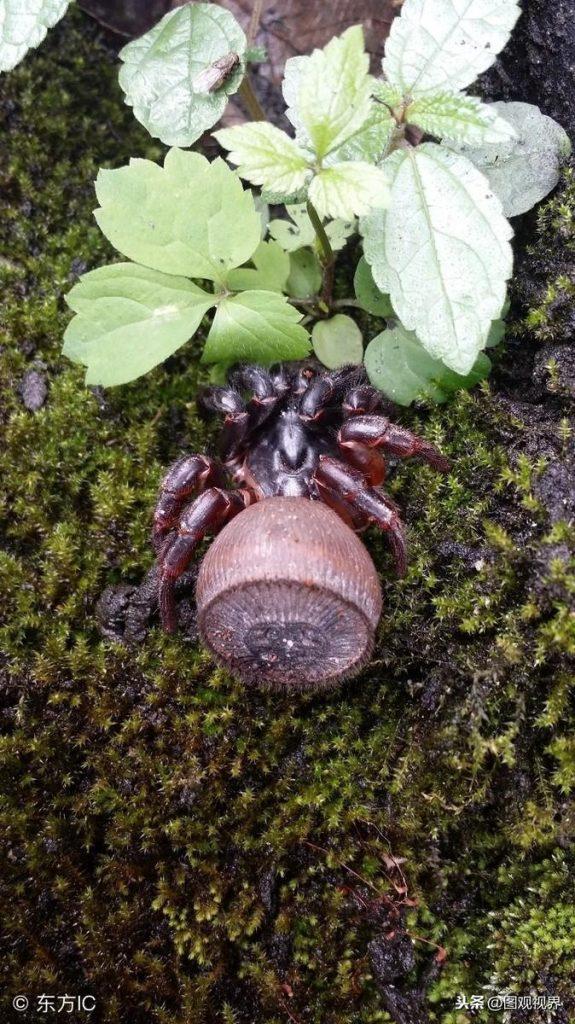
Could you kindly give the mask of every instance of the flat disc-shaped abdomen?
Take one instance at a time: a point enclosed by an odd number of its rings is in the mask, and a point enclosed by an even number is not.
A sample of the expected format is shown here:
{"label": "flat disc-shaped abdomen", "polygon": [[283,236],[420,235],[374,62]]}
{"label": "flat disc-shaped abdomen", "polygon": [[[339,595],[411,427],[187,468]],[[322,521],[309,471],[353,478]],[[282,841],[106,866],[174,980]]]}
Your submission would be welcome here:
{"label": "flat disc-shaped abdomen", "polygon": [[265,684],[277,687],[315,688],[330,685],[357,672],[370,656],[374,634],[381,611],[381,592],[375,568],[363,544],[335,513],[321,503],[301,498],[273,497],[251,506],[229,523],[208,550],[199,572],[197,587],[198,619],[203,638],[218,659],[247,683]]}

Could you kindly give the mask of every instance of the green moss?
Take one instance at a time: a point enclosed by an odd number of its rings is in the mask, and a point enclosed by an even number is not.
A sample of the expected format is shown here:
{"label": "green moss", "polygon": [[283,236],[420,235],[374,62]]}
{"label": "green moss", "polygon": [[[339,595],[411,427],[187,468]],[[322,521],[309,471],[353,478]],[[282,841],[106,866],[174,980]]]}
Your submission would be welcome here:
{"label": "green moss", "polygon": [[575,283],[572,270],[575,253],[575,169],[572,164],[565,169],[559,191],[540,209],[537,220],[537,243],[528,249],[531,265],[531,271],[535,284],[526,297],[530,305],[523,325],[531,336],[542,342],[570,341],[573,329],[573,308],[575,300]]}
{"label": "green moss", "polygon": [[[320,1024],[388,1022],[366,949],[392,907],[403,913],[418,954],[412,982],[440,944],[448,950],[445,968],[429,992],[430,1018],[445,1023],[472,1019],[453,1010],[456,992],[479,993],[489,984],[544,989],[552,974],[565,1001],[573,1000],[567,943],[572,925],[573,815],[564,796],[573,786],[572,564],[557,551],[573,547],[572,525],[558,521],[550,528],[538,484],[549,463],[529,446],[532,424],[507,410],[485,385],[442,408],[405,413],[405,422],[441,446],[454,460],[447,480],[415,464],[401,466],[389,485],[408,518],[411,558],[406,580],[395,581],[385,540],[373,535],[368,542],[384,582],[385,609],[373,662],[360,679],[320,698],[247,693],[184,637],[167,638],[156,627],[137,651],[102,641],[95,626],[94,604],[109,583],[139,580],[151,562],[148,538],[150,512],[161,470],[184,447],[202,450],[209,438],[193,412],[198,370],[193,346],[139,382],[104,394],[84,390],[81,373],[58,354],[68,316],[62,298],[76,273],[112,257],[91,216],[96,168],[159,152],[121,103],[112,60],[94,28],[79,12],[65,20],[42,49],[6,80],[2,112],[9,146],[0,181],[10,202],[0,225],[5,332],[0,362],[2,590],[9,597],[0,613],[3,737],[0,743],[0,826],[9,852],[2,883],[9,951],[4,958],[5,992],[89,991],[98,996],[102,1022],[183,1024],[305,1021]],[[50,381],[47,404],[35,415],[24,408],[18,390],[22,374],[40,358]],[[390,867],[389,855],[401,860],[407,893]]]}

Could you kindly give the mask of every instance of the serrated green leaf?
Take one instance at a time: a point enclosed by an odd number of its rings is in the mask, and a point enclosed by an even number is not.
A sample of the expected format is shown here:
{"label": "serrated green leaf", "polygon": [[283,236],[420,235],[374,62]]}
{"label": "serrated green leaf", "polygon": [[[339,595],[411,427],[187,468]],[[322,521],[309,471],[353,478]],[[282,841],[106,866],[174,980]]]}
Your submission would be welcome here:
{"label": "serrated green leaf", "polygon": [[498,317],[505,299],[506,283],[512,272],[511,227],[502,214],[500,202],[489,189],[488,183],[470,162],[457,154],[433,143],[426,143],[414,149],[396,151],[385,163],[391,183],[391,201],[388,209],[365,218],[360,225],[364,235],[364,254],[372,269],[374,279],[381,291],[389,294],[393,307],[406,329],[415,331],[427,351],[458,373],[469,374],[480,350],[484,348],[492,320]]}
{"label": "serrated green leaf", "polygon": [[314,50],[308,58],[294,58],[287,62],[284,95],[288,104],[288,115],[299,132],[303,131],[303,141],[310,142],[316,154],[321,158],[340,146],[360,129],[370,114],[371,106],[370,95],[369,58],[365,51],[362,26],[357,25],[349,28],[341,36],[333,38],[323,49]]}
{"label": "serrated green leaf", "polygon": [[354,277],[354,289],[356,298],[362,309],[376,316],[385,318],[395,315],[389,296],[382,293],[374,281],[371,268],[363,256],[358,263]]}
{"label": "serrated green leaf", "polygon": [[386,106],[391,111],[401,106],[403,102],[403,94],[401,90],[387,81],[377,80],[372,91],[374,98]]}
{"label": "serrated green leaf", "polygon": [[62,352],[72,360],[87,366],[86,383],[110,386],[126,383],[144,374],[166,359],[194,334],[207,310],[214,304],[214,297],[184,278],[169,276],[133,263],[122,263],[100,268],[83,276],[67,297],[68,304],[77,314],[67,327]]}
{"label": "serrated green leaf", "polygon": [[251,289],[266,290],[282,293],[285,289],[290,272],[290,264],[289,255],[274,241],[268,242],[262,241],[256,250],[252,258],[253,267],[242,267],[229,272],[226,282],[227,288],[238,291]]}
{"label": "serrated green leaf", "polygon": [[72,0],[0,0],[0,71],[9,71],[21,61],[29,49],[36,47],[43,41],[49,28],[53,27],[63,16]]}
{"label": "serrated green leaf", "polygon": [[[126,95],[126,103],[133,107],[135,116],[154,137],[171,146],[188,147],[220,119],[226,107],[228,96],[237,91],[244,73],[245,35],[232,13],[214,4],[190,3],[167,13],[149,32],[125,46],[119,55],[124,63],[118,79]],[[214,91],[206,91],[204,81],[207,70],[230,54],[238,54],[238,64]]]}
{"label": "serrated green leaf", "polygon": [[103,233],[123,255],[165,273],[223,281],[228,271],[244,263],[251,258],[261,239],[261,221],[250,190],[244,191],[237,175],[220,158],[210,163],[200,154],[173,149],[166,156],[163,168],[148,160],[132,160],[129,165],[116,170],[101,170],[95,185],[100,207],[94,214]]}
{"label": "serrated green leaf", "polygon": [[309,191],[309,197],[320,216],[347,219],[366,214],[373,209],[386,207],[389,197],[389,191],[385,174],[381,169],[361,161],[336,163],[323,169],[313,178]]}
{"label": "serrated green leaf", "polygon": [[386,106],[374,102],[368,117],[359,130],[345,141],[338,149],[331,153],[326,163],[342,161],[362,161],[374,164],[379,164],[385,155],[394,130],[395,124],[389,110]]}
{"label": "serrated green leaf", "polygon": [[490,360],[483,353],[478,357],[470,373],[466,376],[457,375],[439,360],[432,358],[420,343],[416,335],[399,324],[380,333],[369,344],[365,353],[365,366],[371,383],[399,405],[407,405],[419,398],[426,398],[438,403],[444,402],[450,393],[462,389],[469,389],[488,375],[491,368]]}
{"label": "serrated green leaf", "polygon": [[312,329],[312,342],[315,354],[322,364],[331,369],[350,364],[361,364],[363,357],[363,338],[360,329],[352,318],[343,314],[337,314],[329,319],[318,321]]}
{"label": "serrated green leaf", "polygon": [[499,115],[493,105],[484,104],[479,99],[459,93],[449,93],[441,92],[420,97],[408,106],[404,117],[407,123],[416,125],[428,133],[437,137],[475,145],[488,142],[506,142],[515,137],[515,131],[511,125]]}
{"label": "serrated green leaf", "polygon": [[316,254],[310,248],[301,248],[289,254],[290,270],[286,288],[288,295],[294,298],[303,299],[316,295],[321,285],[322,279],[322,270]]}
{"label": "serrated green leaf", "polygon": [[515,138],[504,142],[477,147],[454,145],[449,147],[468,158],[488,179],[491,187],[502,203],[504,211],[508,217],[521,215],[546,196],[556,185],[559,179],[561,165],[571,152],[571,143],[563,128],[549,116],[542,114],[536,106],[521,102],[498,102],[489,106],[493,111],[511,124],[515,131]]}
{"label": "serrated green leaf", "polygon": [[287,60],[285,64],[282,90],[286,106],[286,117],[294,127],[297,142],[304,148],[311,151],[313,147],[310,137],[304,126],[298,107],[298,96],[302,74],[310,59],[309,55],[298,55]]}
{"label": "serrated green leaf", "polygon": [[496,56],[505,45],[521,11],[516,0],[405,0],[399,17],[394,20],[386,44],[383,70],[389,82],[407,95],[416,96],[438,91],[456,91],[466,87],[495,61]]}
{"label": "serrated green leaf", "polygon": [[309,354],[310,347],[308,331],[300,325],[301,315],[284,297],[272,292],[255,290],[247,291],[219,302],[202,358],[202,362],[255,362],[265,366],[277,361],[304,358]]}
{"label": "serrated green leaf", "polygon": [[[315,232],[311,221],[307,213],[306,203],[285,206],[290,219],[275,219],[270,222],[268,228],[270,234],[286,252],[293,252],[303,247],[313,246],[316,241]],[[356,227],[355,219],[346,220],[334,220],[326,224],[325,228],[333,251],[339,251],[344,246]]]}
{"label": "serrated green leaf", "polygon": [[233,164],[238,165],[238,173],[252,183],[277,192],[293,193],[305,187],[312,173],[307,156],[287,134],[274,126],[265,122],[252,122],[217,131],[214,135],[220,144],[229,151],[228,158]]}

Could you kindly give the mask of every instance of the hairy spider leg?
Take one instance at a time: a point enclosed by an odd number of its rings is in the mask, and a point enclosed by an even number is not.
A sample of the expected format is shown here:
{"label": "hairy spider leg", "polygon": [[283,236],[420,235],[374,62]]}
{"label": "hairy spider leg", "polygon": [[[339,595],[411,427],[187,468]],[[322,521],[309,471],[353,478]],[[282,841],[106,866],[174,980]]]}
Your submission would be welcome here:
{"label": "hairy spider leg", "polygon": [[174,592],[175,582],[187,569],[197,547],[208,532],[217,533],[230,519],[248,506],[254,500],[246,490],[225,490],[215,486],[201,493],[184,511],[177,531],[168,537],[159,556],[159,584],[158,593],[161,621],[166,631],[175,632],[177,628],[177,613]]}
{"label": "hairy spider leg", "polygon": [[343,450],[362,445],[369,449],[383,449],[386,453],[399,458],[420,457],[435,469],[444,473],[449,471],[450,463],[430,442],[393,423],[384,415],[360,415],[348,419],[342,426],[338,434],[338,444]]}
{"label": "hairy spider leg", "polygon": [[343,367],[317,376],[308,385],[300,398],[299,407],[299,413],[302,419],[307,422],[316,422],[324,417],[328,413],[334,411],[335,406],[340,411],[343,398],[350,389],[350,385],[357,382],[358,376],[358,367]]}
{"label": "hairy spider leg", "polygon": [[314,481],[323,500],[338,513],[342,502],[349,508],[351,515],[363,525],[375,525],[387,533],[399,576],[404,576],[407,568],[407,554],[404,528],[394,503],[383,494],[370,486],[362,473],[353,467],[336,458],[321,455],[314,477]]}
{"label": "hairy spider leg", "polygon": [[246,405],[249,418],[249,432],[258,428],[266,421],[277,406],[283,395],[283,390],[278,390],[269,372],[259,366],[245,366],[233,371],[229,376],[229,382],[232,388],[240,392],[245,391],[252,391],[252,396]]}
{"label": "hairy spider leg", "polygon": [[224,483],[224,472],[220,462],[200,454],[193,454],[179,459],[169,470],[161,483],[159,495],[154,514],[152,541],[156,552],[161,545],[166,535],[177,525],[182,509],[192,495],[203,490],[206,486]]}
{"label": "hairy spider leg", "polygon": [[352,388],[346,393],[342,404],[342,408],[345,419],[354,416],[372,413],[380,410],[383,402],[383,397],[381,392],[371,385],[367,384],[363,384]]}
{"label": "hairy spider leg", "polygon": [[225,416],[221,434],[220,446],[222,457],[224,461],[235,456],[244,444],[250,431],[250,417],[244,401],[238,391],[229,386],[212,385],[202,390],[198,396],[197,407],[202,414],[219,413]]}

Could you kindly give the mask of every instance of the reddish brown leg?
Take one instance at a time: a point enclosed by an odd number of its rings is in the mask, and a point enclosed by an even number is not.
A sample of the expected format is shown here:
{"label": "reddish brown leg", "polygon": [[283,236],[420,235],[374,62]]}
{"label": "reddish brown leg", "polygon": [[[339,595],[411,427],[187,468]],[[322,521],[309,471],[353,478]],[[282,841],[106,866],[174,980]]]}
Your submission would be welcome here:
{"label": "reddish brown leg", "polygon": [[382,393],[371,385],[370,384],[360,385],[348,391],[342,404],[343,411],[346,418],[375,412],[381,408],[383,399]]}
{"label": "reddish brown leg", "polygon": [[394,556],[398,575],[403,576],[407,567],[405,534],[403,526],[394,503],[384,495],[370,486],[361,472],[339,460],[328,456],[321,456],[314,478],[319,494],[325,502],[339,512],[339,507],[342,503],[348,507],[353,518],[362,525],[374,524],[387,533]]}
{"label": "reddish brown leg", "polygon": [[177,532],[170,536],[159,556],[159,587],[158,592],[161,621],[166,631],[174,633],[177,628],[177,614],[174,596],[174,583],[186,570],[198,545],[208,532],[216,533],[224,526],[226,522],[249,505],[252,499],[245,490],[227,491],[216,487],[212,487],[199,496],[184,510]]}
{"label": "reddish brown leg", "polygon": [[177,525],[182,508],[193,494],[202,490],[209,484],[223,483],[223,471],[219,463],[203,455],[194,454],[180,459],[168,471],[161,484],[159,497],[155,509],[152,539],[155,550],[158,551],[166,536]]}
{"label": "reddish brown leg", "polygon": [[247,404],[250,431],[259,427],[267,420],[280,401],[281,395],[276,388],[269,371],[257,366],[245,366],[233,371],[229,377],[231,386],[240,392],[251,391],[252,395]]}
{"label": "reddish brown leg", "polygon": [[393,423],[384,415],[361,415],[348,419],[339,430],[338,443],[342,449],[351,449],[360,445],[373,449],[382,449],[391,455],[401,458],[417,456],[425,460],[434,468],[442,472],[448,472],[450,467],[448,460],[428,441]]}
{"label": "reddish brown leg", "polygon": [[235,456],[245,442],[250,429],[250,418],[244,401],[240,394],[233,387],[212,385],[206,388],[198,395],[197,404],[199,411],[206,414],[215,412],[225,414],[220,441],[220,448],[223,459],[226,460]]}

